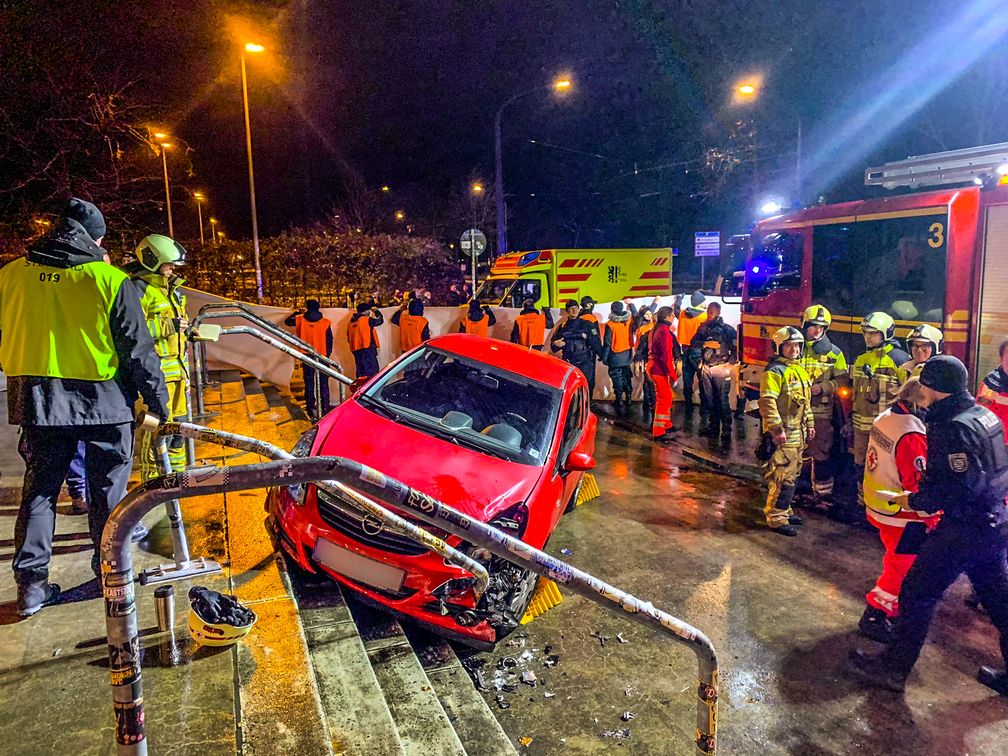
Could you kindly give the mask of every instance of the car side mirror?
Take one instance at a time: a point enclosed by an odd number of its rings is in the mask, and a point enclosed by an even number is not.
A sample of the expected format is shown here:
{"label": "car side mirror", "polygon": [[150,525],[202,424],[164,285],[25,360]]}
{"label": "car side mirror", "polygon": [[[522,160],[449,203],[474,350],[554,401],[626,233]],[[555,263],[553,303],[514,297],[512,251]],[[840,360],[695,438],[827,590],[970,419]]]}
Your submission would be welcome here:
{"label": "car side mirror", "polygon": [[595,468],[596,463],[593,457],[589,453],[575,448],[568,456],[564,465],[566,470],[573,472],[582,472],[589,471]]}

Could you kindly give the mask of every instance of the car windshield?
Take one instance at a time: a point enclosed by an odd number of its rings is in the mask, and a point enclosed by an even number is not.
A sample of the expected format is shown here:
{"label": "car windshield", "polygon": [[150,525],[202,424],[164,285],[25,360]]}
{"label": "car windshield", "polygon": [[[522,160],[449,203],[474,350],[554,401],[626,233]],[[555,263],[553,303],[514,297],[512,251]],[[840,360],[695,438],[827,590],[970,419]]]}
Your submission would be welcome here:
{"label": "car windshield", "polygon": [[554,429],[561,392],[539,383],[450,353],[427,347],[401,362],[360,396],[361,403],[367,408],[440,438],[502,458],[531,465],[543,465]]}
{"label": "car windshield", "polygon": [[484,283],[478,290],[475,298],[482,304],[495,305],[500,305],[508,294],[516,282],[516,279],[487,279]]}

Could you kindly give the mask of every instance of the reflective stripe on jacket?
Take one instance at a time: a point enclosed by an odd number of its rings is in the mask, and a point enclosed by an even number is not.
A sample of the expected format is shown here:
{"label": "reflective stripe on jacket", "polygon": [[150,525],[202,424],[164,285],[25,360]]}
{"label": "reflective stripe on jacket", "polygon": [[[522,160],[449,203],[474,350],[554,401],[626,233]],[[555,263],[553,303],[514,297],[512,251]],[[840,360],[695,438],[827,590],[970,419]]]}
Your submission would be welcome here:
{"label": "reflective stripe on jacket", "polygon": [[807,437],[807,430],[813,426],[814,421],[810,405],[811,378],[798,360],[790,360],[777,356],[769,364],[761,377],[759,406],[763,432],[776,433],[782,426],[787,436],[784,446],[795,448],[803,448]]}
{"label": "reflective stripe on jacket", "polygon": [[161,360],[161,365],[166,381],[178,380],[187,378],[185,334],[179,332],[175,325],[178,319],[186,318],[186,301],[180,290],[182,279],[177,276],[168,281],[162,274],[144,272],[133,277],[133,282],[141,296],[140,300],[149,331],[153,340],[155,351]]}
{"label": "reflective stripe on jacket", "polygon": [[895,402],[899,389],[907,378],[906,372],[899,366],[907,360],[906,354],[887,343],[878,348],[867,351],[855,360],[850,372],[853,389],[853,406],[852,421],[855,429],[865,432],[870,432],[873,421],[887,407]]}
{"label": "reflective stripe on jacket", "polygon": [[[927,447],[925,425],[920,419],[898,404],[883,412],[874,422],[869,437],[863,485],[865,503],[868,508],[882,514],[893,515],[900,513],[901,508],[891,501],[904,491],[916,492],[926,467]],[[903,518],[903,524],[915,518]]]}
{"label": "reflective stripe on jacket", "polygon": [[824,336],[818,341],[805,343],[801,358],[801,363],[808,373],[814,385],[819,385],[822,390],[820,394],[812,397],[812,412],[816,417],[832,416],[834,395],[840,384],[849,382],[848,366],[843,352],[829,341],[828,336]]}

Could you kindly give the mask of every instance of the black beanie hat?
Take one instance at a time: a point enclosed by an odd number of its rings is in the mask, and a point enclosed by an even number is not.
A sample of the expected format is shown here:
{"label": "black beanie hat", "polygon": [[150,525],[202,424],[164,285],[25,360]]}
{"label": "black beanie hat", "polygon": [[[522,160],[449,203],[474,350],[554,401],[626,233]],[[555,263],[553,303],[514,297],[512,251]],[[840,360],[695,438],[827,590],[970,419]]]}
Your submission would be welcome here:
{"label": "black beanie hat", "polygon": [[474,316],[479,315],[482,311],[482,307],[480,302],[476,300],[473,300],[468,303],[469,314]]}
{"label": "black beanie hat", "polygon": [[571,299],[566,301],[565,309],[569,309],[572,307],[576,307],[580,308],[581,306],[577,300]]}
{"label": "black beanie hat", "polygon": [[87,201],[77,198],[71,198],[66,213],[67,218],[77,221],[94,241],[101,238],[106,234],[106,224],[103,215],[95,205]]}
{"label": "black beanie hat", "polygon": [[624,314],[625,308],[624,303],[620,301],[615,301],[617,302],[613,302],[610,308],[611,312],[617,315],[621,315]]}
{"label": "black beanie hat", "polygon": [[589,295],[584,295],[580,302],[580,306],[586,309],[589,309],[595,305],[596,301]]}
{"label": "black beanie hat", "polygon": [[371,305],[367,303],[362,303],[357,305],[356,312],[359,314],[367,313],[371,309]]}
{"label": "black beanie hat", "polygon": [[968,373],[964,364],[956,358],[950,355],[936,355],[925,362],[920,374],[920,384],[941,393],[954,394],[968,391]]}

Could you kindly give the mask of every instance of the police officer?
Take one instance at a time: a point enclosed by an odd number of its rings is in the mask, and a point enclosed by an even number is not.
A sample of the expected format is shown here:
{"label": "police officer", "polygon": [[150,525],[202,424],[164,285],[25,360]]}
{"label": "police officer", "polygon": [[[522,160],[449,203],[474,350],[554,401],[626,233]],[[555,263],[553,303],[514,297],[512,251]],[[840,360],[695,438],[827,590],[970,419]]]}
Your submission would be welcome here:
{"label": "police officer", "polygon": [[827,333],[831,323],[831,313],[822,305],[813,305],[805,310],[802,327],[805,337],[805,343],[801,361],[812,380],[811,393],[812,411],[815,423],[815,437],[809,444],[807,451],[812,460],[812,484],[814,493],[820,498],[832,495],[834,484],[834,472],[833,451],[835,437],[834,418],[836,407],[835,394],[840,385],[849,383],[848,366],[843,352],[831,342]]}
{"label": "police officer", "polygon": [[732,366],[738,362],[737,349],[737,332],[733,327],[725,323],[721,316],[721,304],[712,301],[706,309],[706,319],[696,332],[690,345],[690,351],[700,350],[700,366],[701,404],[703,419],[698,433],[718,437],[719,431],[723,443],[729,442],[732,423],[732,415],[729,405],[732,382]]}
{"label": "police officer", "polygon": [[815,435],[814,421],[810,406],[811,379],[799,361],[804,341],[803,333],[790,325],[777,330],[772,337],[778,351],[761,376],[759,407],[764,433],[772,449],[764,460],[763,474],[768,482],[768,492],[764,511],[768,527],[774,532],[788,536],[796,536],[798,532],[793,526],[802,524],[802,519],[791,510],[797,479],[801,471],[803,453],[806,445]]}
{"label": "police officer", "polygon": [[[188,327],[186,300],[181,291],[183,279],[175,273],[177,267],[184,265],[186,252],[183,247],[167,236],[153,234],[148,236],[137,246],[134,256],[136,260],[125,268],[141,298],[141,306],[159,358],[169,397],[169,415],[165,421],[179,420],[188,414],[187,396],[189,385],[187,362],[186,331]],[[147,480],[157,476],[160,472],[155,455],[154,445],[150,434],[142,434],[140,454],[142,479]],[[170,462],[173,471],[183,471],[186,465],[184,439],[180,436],[172,436],[168,440]]]}
{"label": "police officer", "polygon": [[942,352],[943,334],[940,329],[925,323],[916,326],[905,339],[911,359],[907,362],[900,366],[909,377],[919,376],[924,364],[932,357]]}
{"label": "police officer", "polygon": [[21,504],[15,525],[13,569],[17,588],[17,613],[29,617],[58,598],[59,586],[48,582],[56,501],[79,442],[84,440],[90,535],[96,548],[91,567],[98,574],[98,548],[109,510],[117,505],[126,492],[132,461],[134,404],[139,393],[151,413],[163,419],[169,415],[166,386],[136,291],[126,273],[112,266],[100,244],[105,233],[105,220],[94,204],[72,198],[64,220],[49,237],[0,270],[0,362],[8,376],[8,422],[22,426],[26,453],[26,467]]}
{"label": "police officer", "polygon": [[596,357],[602,353],[602,347],[598,334],[597,324],[587,319],[581,317],[582,307],[576,300],[569,300],[566,304],[566,319],[558,325],[551,338],[551,350],[555,353],[561,353],[562,358],[580,369],[587,379],[591,396],[594,392]]}
{"label": "police officer", "polygon": [[[1005,504],[1008,493],[1008,453],[1001,424],[991,411],[978,405],[967,389],[968,371],[958,359],[950,356],[937,356],[926,362],[919,375],[924,405],[929,407],[927,418],[927,466],[917,492],[898,496],[901,508],[927,514],[943,512],[939,523],[923,542],[917,558],[906,577],[899,596],[899,614],[893,626],[891,643],[879,658],[852,650],[849,668],[871,684],[901,692],[924,643],[938,600],[961,573],[966,573],[1000,635],[1002,658],[1008,661],[1008,518]],[[981,666],[979,680],[1003,695],[1008,695],[1008,675],[1003,671]]]}

